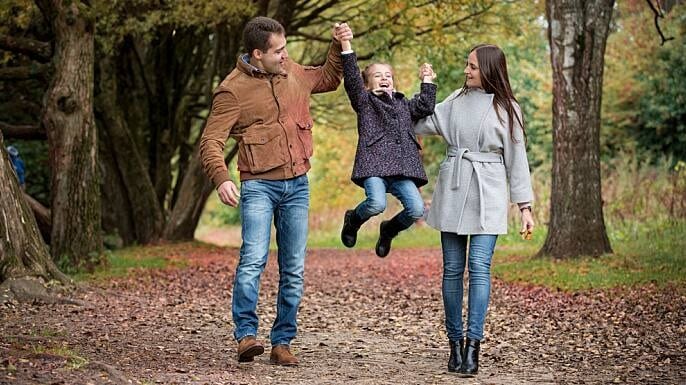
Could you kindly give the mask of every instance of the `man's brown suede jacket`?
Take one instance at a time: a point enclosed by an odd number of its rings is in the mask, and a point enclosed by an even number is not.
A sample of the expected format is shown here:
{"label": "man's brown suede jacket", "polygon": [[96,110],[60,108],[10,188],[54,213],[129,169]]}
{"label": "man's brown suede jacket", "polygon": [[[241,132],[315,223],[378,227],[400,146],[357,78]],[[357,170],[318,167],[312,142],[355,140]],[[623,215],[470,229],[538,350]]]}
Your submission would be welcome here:
{"label": "man's brown suede jacket", "polygon": [[237,163],[241,180],[257,179],[278,180],[288,179],[305,174],[310,168],[309,159],[313,154],[312,131],[313,122],[309,109],[310,94],[332,91],[338,87],[342,79],[341,48],[340,43],[333,41],[324,66],[314,67],[302,66],[287,59],[285,66],[287,75],[267,74],[248,63],[249,55],[239,57],[235,68],[214,91],[212,106],[200,143],[200,155],[204,169],[216,187],[230,179],[224,160],[223,150],[229,135],[237,140],[239,147]]}

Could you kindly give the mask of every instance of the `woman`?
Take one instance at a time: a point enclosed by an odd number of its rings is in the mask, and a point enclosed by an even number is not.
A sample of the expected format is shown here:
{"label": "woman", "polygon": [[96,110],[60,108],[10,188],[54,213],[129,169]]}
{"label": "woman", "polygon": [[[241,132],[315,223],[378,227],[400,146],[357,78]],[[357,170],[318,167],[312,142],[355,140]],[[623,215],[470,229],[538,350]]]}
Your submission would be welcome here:
{"label": "woman", "polygon": [[[464,72],[466,77],[463,87],[437,105],[433,115],[419,121],[415,127],[416,134],[440,134],[448,144],[447,157],[441,165],[426,223],[440,231],[443,255],[443,279],[442,290],[445,312],[445,321],[450,347],[448,370],[472,377],[478,372],[478,358],[490,293],[490,265],[498,234],[507,234],[508,186],[510,201],[518,204],[521,213],[522,233],[530,233],[534,227],[531,208],[533,194],[525,146],[526,138],[520,109],[510,87],[504,53],[498,46],[481,44],[470,51]],[[462,317],[463,278],[466,258],[468,260],[469,288],[467,331],[463,332]]]}

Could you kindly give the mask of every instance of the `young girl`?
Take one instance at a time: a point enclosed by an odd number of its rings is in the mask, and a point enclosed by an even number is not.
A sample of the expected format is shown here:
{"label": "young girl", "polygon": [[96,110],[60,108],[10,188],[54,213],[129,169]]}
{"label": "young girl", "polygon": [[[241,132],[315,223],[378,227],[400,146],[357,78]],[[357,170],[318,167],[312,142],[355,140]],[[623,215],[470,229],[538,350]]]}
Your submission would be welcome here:
{"label": "young girl", "polygon": [[[505,56],[501,49],[493,45],[478,45],[470,51],[466,67],[464,85],[437,106],[433,115],[422,120],[414,127],[417,134],[440,134],[448,144],[447,158],[441,163],[431,206],[426,221],[431,226],[441,231],[441,239],[443,254],[443,284],[442,290],[445,312],[445,321],[450,347],[448,369],[470,377],[478,372],[478,358],[490,293],[490,265],[498,234],[507,234],[508,186],[510,201],[518,204],[521,213],[522,231],[527,235],[534,227],[531,210],[533,195],[525,146],[525,134],[520,108],[512,93],[508,77]],[[463,332],[462,313],[463,279],[468,249],[469,302],[466,338]]]}
{"label": "young girl", "polygon": [[413,122],[432,113],[435,103],[436,86],[432,82],[435,75],[429,64],[420,66],[421,93],[410,100],[394,89],[393,69],[389,64],[376,63],[369,66],[360,74],[355,53],[351,49],[350,40],[341,42],[345,88],[353,108],[356,112],[359,136],[352,178],[353,182],[365,189],[366,199],[354,209],[346,211],[341,236],[343,244],[352,248],[356,242],[357,232],[361,225],[370,218],[383,212],[386,206],[386,193],[389,192],[399,199],[404,209],[390,220],[380,223],[379,237],[375,250],[378,257],[385,257],[390,251],[392,239],[401,231],[411,226],[415,221],[423,216],[424,206],[418,187],[428,183],[420,156],[420,146],[413,131]]}

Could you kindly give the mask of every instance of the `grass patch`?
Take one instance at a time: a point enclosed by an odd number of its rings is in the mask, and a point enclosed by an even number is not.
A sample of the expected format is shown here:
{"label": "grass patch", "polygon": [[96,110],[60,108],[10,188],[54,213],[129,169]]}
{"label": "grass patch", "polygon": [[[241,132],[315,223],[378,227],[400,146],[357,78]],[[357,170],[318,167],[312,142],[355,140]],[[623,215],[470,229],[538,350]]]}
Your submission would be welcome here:
{"label": "grass patch", "polygon": [[75,370],[79,369],[86,365],[89,361],[85,358],[80,356],[74,351],[63,345],[52,347],[46,347],[42,345],[33,345],[32,348],[33,353],[38,355],[43,354],[48,354],[54,356],[60,357],[66,360],[66,367],[70,369]]}
{"label": "grass patch", "polygon": [[106,251],[106,265],[101,266],[91,273],[79,273],[72,276],[76,281],[91,280],[104,280],[119,277],[123,277],[128,275],[135,271],[153,269],[161,269],[169,267],[182,267],[187,263],[180,257],[185,253],[191,251],[197,251],[204,248],[216,248],[216,246],[207,245],[200,242],[188,242],[190,243],[171,244],[148,246],[134,246],[112,251]]}
{"label": "grass patch", "polygon": [[506,281],[528,283],[569,291],[592,289],[601,289],[654,283],[661,286],[670,284],[683,285],[686,280],[686,221],[670,221],[647,224],[630,223],[611,226],[609,236],[615,253],[598,257],[584,257],[567,260],[556,260],[548,258],[535,258],[535,254],[542,244],[542,240],[534,239],[530,248],[507,248],[496,254],[493,269],[494,275]]}
{"label": "grass patch", "polygon": [[[518,227],[510,224],[510,233],[499,237],[492,267],[494,276],[506,281],[537,285],[567,291],[575,291],[591,289],[603,289],[652,283],[662,286],[672,284],[684,286],[686,280],[686,221],[671,220],[649,223],[629,222],[608,224],[608,235],[615,253],[598,257],[583,257],[566,260],[534,257],[542,246],[547,234],[545,228],[539,227],[530,241],[523,241],[517,232]],[[440,248],[440,233],[427,226],[414,226],[399,235],[393,242],[393,249],[420,247],[431,247]],[[340,240],[340,228],[310,232],[308,248],[344,248]],[[373,250],[378,237],[378,225],[365,224],[358,234],[358,241],[355,248]]]}

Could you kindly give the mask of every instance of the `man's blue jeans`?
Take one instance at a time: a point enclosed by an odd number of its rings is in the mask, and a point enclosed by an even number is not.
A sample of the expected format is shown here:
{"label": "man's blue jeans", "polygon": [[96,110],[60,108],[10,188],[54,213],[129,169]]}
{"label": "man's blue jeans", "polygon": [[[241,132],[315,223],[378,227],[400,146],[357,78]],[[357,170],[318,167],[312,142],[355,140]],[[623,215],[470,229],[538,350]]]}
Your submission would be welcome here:
{"label": "man's blue jeans", "polygon": [[[488,308],[490,293],[490,266],[497,238],[497,235],[469,235],[469,249],[468,268],[469,274],[467,338],[475,340],[482,340],[486,313]],[[441,232],[441,240],[443,255],[443,274],[442,291],[445,313],[445,322],[449,341],[460,341],[463,337],[462,309],[463,295],[463,280],[467,250],[468,235],[458,235],[454,233]]]}
{"label": "man's blue jeans", "polygon": [[266,265],[269,251],[271,223],[273,218],[276,231],[276,241],[278,250],[279,284],[276,308],[277,312],[270,336],[272,345],[287,344],[295,337],[297,329],[297,314],[303,291],[305,253],[308,230],[309,188],[307,175],[287,180],[248,180],[241,183],[240,211],[242,226],[242,242],[239,261],[234,282],[232,304],[232,313],[235,326],[234,336],[238,341],[249,335],[256,336],[258,328],[257,306],[261,275]]}
{"label": "man's blue jeans", "polygon": [[405,228],[409,228],[415,221],[421,218],[424,212],[424,203],[417,187],[413,181],[407,178],[387,177],[369,177],[363,181],[366,199],[356,207],[355,211],[359,218],[364,222],[370,218],[383,212],[386,207],[386,193],[388,192],[395,196],[400,201],[405,209],[396,215],[397,219]]}

